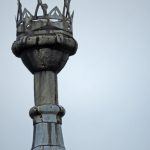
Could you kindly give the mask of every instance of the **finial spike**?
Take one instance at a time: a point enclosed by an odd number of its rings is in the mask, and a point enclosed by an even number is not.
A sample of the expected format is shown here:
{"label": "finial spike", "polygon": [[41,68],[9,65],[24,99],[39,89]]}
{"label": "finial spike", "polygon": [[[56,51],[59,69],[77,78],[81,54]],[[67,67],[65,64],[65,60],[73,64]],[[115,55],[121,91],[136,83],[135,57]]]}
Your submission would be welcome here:
{"label": "finial spike", "polygon": [[17,19],[15,20],[19,21],[22,20],[22,5],[20,1],[21,0],[18,0],[18,6]]}
{"label": "finial spike", "polygon": [[41,6],[42,12],[43,10],[43,15],[46,16],[47,14],[48,5],[47,4],[43,4],[42,0],[38,0],[38,1],[35,12],[34,16],[37,17],[38,16],[38,12]]}

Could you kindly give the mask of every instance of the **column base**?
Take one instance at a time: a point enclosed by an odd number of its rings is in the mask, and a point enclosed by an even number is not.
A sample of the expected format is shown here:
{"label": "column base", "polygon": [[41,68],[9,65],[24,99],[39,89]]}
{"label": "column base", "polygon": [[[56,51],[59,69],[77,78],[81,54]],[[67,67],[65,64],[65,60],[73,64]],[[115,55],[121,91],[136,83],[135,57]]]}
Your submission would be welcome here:
{"label": "column base", "polygon": [[66,113],[65,112],[64,108],[58,105],[44,105],[40,106],[36,106],[30,109],[30,115],[33,120],[34,129],[33,136],[33,142],[31,150],[65,150],[63,138],[61,126],[62,121],[61,120],[62,116]]}

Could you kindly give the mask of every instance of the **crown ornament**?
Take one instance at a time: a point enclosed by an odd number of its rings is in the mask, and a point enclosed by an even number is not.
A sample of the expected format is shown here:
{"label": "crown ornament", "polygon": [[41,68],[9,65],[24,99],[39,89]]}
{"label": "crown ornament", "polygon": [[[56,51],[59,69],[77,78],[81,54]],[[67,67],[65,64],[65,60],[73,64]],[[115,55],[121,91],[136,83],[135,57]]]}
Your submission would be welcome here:
{"label": "crown ornament", "polygon": [[[21,0],[18,0],[18,11],[16,19],[17,32],[17,36],[18,38],[25,35],[35,35],[44,34],[61,33],[65,34],[69,36],[72,36],[73,30],[73,19],[74,13],[73,11],[71,15],[70,12],[70,4],[71,0],[64,0],[64,5],[62,13],[59,8],[57,6],[52,9],[52,10],[48,12],[48,5],[42,2],[42,0],[37,0],[37,5],[34,14],[30,13],[26,8],[22,9],[22,5],[20,1]],[[43,13],[42,15],[38,15],[38,13],[40,9],[41,9]]]}
{"label": "crown ornament", "polygon": [[[48,12],[48,5],[42,2],[42,0],[37,0],[37,3],[34,14],[30,13],[26,8],[22,9],[22,3],[18,0],[18,11],[16,19],[17,36],[12,46],[12,50],[15,55],[16,56],[22,59],[23,62],[30,72],[34,74],[34,73],[42,71],[52,71],[58,73],[61,71],[67,62],[70,56],[74,55],[77,51],[78,45],[76,41],[73,37],[73,28],[72,30],[73,22],[73,18],[74,12],[70,15],[70,4],[71,0],[64,0],[64,6],[62,12],[60,10],[56,5],[52,10]],[[39,11],[41,9],[43,15],[39,15]]]}

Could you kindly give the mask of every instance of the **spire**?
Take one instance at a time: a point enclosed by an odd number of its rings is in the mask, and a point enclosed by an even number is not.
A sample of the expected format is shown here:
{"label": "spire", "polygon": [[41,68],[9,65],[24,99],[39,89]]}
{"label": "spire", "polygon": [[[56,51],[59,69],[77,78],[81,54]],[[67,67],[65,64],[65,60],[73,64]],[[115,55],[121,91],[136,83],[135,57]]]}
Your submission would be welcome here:
{"label": "spire", "polygon": [[70,17],[70,4],[71,0],[64,0],[64,6],[63,11],[63,15],[67,17]]}
{"label": "spire", "polygon": [[37,2],[37,6],[35,11],[35,15],[33,16],[37,17],[38,16],[38,12],[41,6],[42,12],[43,10],[43,15],[46,16],[47,14],[48,5],[47,4],[43,4],[42,1],[43,0],[38,0]]}
{"label": "spire", "polygon": [[22,5],[20,1],[21,0],[18,0],[18,8],[17,17],[16,21],[18,22],[18,21],[22,20]]}

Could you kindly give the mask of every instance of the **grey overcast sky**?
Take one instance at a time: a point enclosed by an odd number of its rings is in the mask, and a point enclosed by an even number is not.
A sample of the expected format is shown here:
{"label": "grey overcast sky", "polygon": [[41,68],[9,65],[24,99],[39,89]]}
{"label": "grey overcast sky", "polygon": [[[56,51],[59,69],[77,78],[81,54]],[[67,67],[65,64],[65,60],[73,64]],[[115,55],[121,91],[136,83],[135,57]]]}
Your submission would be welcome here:
{"label": "grey overcast sky", "polygon": [[[79,44],[79,48],[77,54],[70,58],[66,66],[59,75],[59,96],[60,104],[64,106],[67,112],[63,120],[63,130],[65,145],[67,150],[150,150],[150,0],[72,0],[71,7],[75,10],[74,25],[74,35]],[[0,99],[1,107],[0,112],[1,116],[0,127],[0,150],[30,150],[32,142],[32,121],[28,115],[29,109],[34,106],[33,99],[33,77],[23,65],[20,59],[16,58],[11,52],[11,45],[15,38],[15,17],[17,9],[16,0],[0,0],[0,43]],[[33,12],[35,7],[36,0],[22,0],[23,5]],[[50,9],[56,4],[61,6],[62,0],[47,0]]]}

